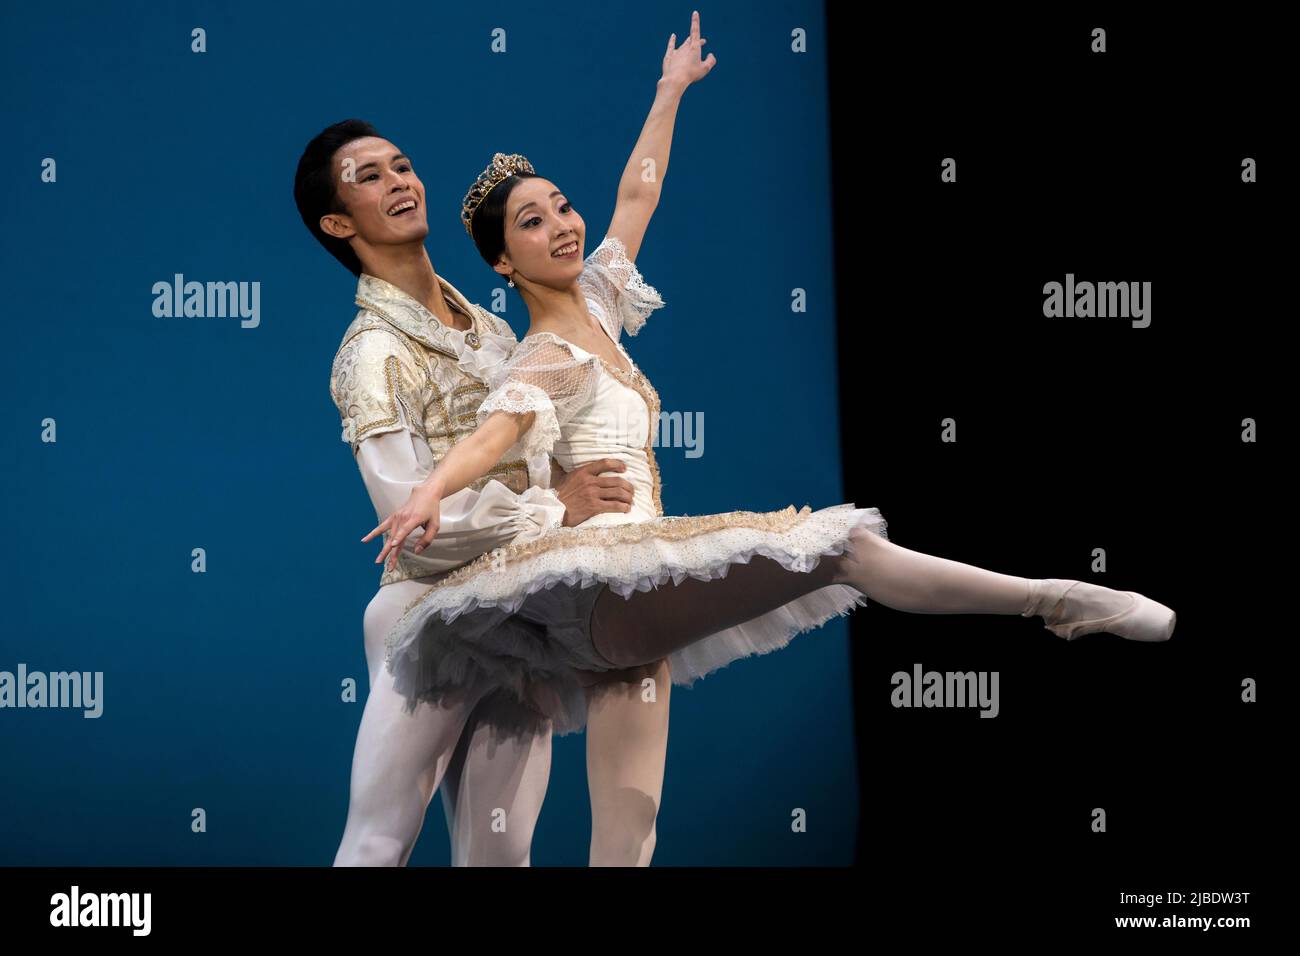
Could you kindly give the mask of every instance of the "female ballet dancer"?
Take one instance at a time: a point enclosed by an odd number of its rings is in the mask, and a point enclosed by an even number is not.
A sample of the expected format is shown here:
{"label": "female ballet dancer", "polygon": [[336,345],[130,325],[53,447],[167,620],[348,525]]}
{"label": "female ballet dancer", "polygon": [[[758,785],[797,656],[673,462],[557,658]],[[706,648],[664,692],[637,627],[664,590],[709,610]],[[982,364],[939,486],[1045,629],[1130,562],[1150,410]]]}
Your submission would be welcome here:
{"label": "female ballet dancer", "polygon": [[[597,515],[577,527],[557,528],[530,542],[499,548],[453,571],[409,607],[388,636],[388,665],[396,675],[406,661],[424,665],[409,676],[428,699],[438,699],[439,647],[492,659],[501,649],[461,639],[486,618],[519,610],[532,595],[544,594],[570,627],[551,632],[564,640],[533,651],[553,665],[562,660],[579,670],[599,672],[669,659],[674,683],[686,684],[741,657],[781,648],[793,637],[873,599],[897,610],[921,613],[987,613],[1043,617],[1046,629],[1066,640],[1101,631],[1138,641],[1167,640],[1175,624],[1174,611],[1141,595],[1070,579],[1033,579],[995,572],[906,549],[889,541],[880,509],[841,504],[829,508],[664,517],[651,437],[660,407],[658,394],[618,340],[623,329],[634,335],[662,300],[633,264],[655,203],[620,200],[604,240],[584,262],[585,222],[554,184],[536,174],[524,156],[497,154],[466,197],[462,215],[484,256],[519,289],[530,310],[530,330],[488,381],[493,388],[478,410],[478,430],[452,450],[401,506],[362,540],[386,534],[377,562],[393,561],[398,545],[422,526],[417,553],[438,533],[438,502],[487,472],[505,454],[522,456],[542,480],[551,455],[566,469],[601,457],[620,459],[635,490],[628,510]],[[667,166],[667,132],[655,141],[639,143],[627,169],[639,170],[643,144],[654,152],[661,175]],[[522,675],[532,704],[542,703],[546,691]]]}
{"label": "female ballet dancer", "polygon": [[[519,289],[530,315],[529,332],[489,379],[490,393],[478,410],[476,433],[457,444],[403,506],[365,536],[387,535],[377,562],[395,561],[396,550],[417,527],[424,529],[415,550],[426,548],[438,531],[439,501],[484,474],[505,454],[527,459],[534,481],[544,482],[552,455],[565,468],[601,458],[621,459],[636,491],[626,512],[599,515],[576,527],[554,529],[537,539],[497,549],[452,572],[414,601],[388,635],[388,667],[409,700],[442,700],[468,665],[514,676],[509,685],[522,702],[544,714],[556,706],[555,675],[566,667],[597,674],[667,659],[672,683],[685,684],[743,657],[776,650],[798,635],[873,599],[898,610],[922,613],[987,613],[1042,617],[1048,631],[1067,639],[1102,631],[1142,641],[1167,640],[1175,624],[1173,611],[1139,594],[1068,579],[1033,579],[995,572],[903,548],[889,541],[880,510],[843,504],[830,508],[664,517],[651,440],[659,412],[658,394],[621,345],[622,330],[634,335],[662,301],[633,265],[666,171],[673,118],[670,111],[657,122],[648,121],[626,167],[616,209],[602,243],[584,260],[585,223],[553,183],[536,175],[526,158],[497,154],[467,195],[461,217],[485,260]],[[528,645],[494,640],[493,622],[513,612],[548,624],[547,640]],[[697,13],[684,49],[700,47]],[[640,173],[649,160],[659,175],[643,183]]]}

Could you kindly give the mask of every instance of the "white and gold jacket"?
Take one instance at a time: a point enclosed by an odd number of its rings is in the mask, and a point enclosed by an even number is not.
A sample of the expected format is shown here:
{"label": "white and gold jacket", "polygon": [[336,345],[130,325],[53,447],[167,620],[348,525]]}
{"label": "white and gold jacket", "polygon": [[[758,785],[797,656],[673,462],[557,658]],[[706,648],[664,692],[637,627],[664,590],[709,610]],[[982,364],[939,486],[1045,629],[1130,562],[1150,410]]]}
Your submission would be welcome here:
{"label": "white and gold jacket", "polygon": [[[345,332],[331,369],[330,393],[341,417],[342,439],[350,445],[380,521],[396,510],[452,447],[475,430],[476,411],[488,393],[486,371],[505,360],[518,342],[508,324],[467,299],[441,276],[437,277],[449,306],[469,317],[473,327],[465,332],[445,325],[417,300],[386,281],[362,273],[355,298],[360,311]],[[394,571],[382,571],[380,585],[447,572],[498,546],[538,536],[563,522],[564,506],[552,490],[529,486],[527,462],[506,460],[466,488],[442,500],[438,535],[420,556],[412,552],[418,533],[407,539]]]}

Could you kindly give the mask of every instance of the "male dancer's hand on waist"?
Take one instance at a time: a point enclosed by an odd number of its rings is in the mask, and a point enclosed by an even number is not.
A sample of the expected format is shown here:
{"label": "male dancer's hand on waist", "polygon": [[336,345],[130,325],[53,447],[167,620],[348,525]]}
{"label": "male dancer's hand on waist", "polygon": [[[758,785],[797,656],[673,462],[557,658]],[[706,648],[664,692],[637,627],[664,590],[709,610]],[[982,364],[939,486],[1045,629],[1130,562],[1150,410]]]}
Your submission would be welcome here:
{"label": "male dancer's hand on waist", "polygon": [[566,508],[563,525],[569,527],[577,526],[598,513],[630,511],[634,498],[634,486],[625,479],[602,473],[610,471],[626,471],[626,463],[618,459],[606,458],[585,463],[576,467],[570,472],[565,472],[552,458],[552,488]]}

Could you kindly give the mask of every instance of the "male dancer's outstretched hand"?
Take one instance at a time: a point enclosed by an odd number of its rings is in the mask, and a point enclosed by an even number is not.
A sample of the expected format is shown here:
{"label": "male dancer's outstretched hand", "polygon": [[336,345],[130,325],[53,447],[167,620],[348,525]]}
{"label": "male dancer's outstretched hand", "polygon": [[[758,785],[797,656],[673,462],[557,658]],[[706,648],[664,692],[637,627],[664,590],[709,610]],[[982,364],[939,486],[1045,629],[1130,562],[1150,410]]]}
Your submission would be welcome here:
{"label": "male dancer's outstretched hand", "polygon": [[368,542],[378,534],[387,531],[388,537],[375,563],[381,563],[388,557],[387,570],[394,570],[403,544],[407,537],[419,528],[423,528],[424,532],[414,551],[419,554],[432,542],[440,525],[440,504],[443,496],[440,485],[434,479],[438,474],[437,469],[423,482],[413,488],[407,503],[392,513],[362,539],[363,543]]}
{"label": "male dancer's outstretched hand", "polygon": [[[604,476],[602,472],[626,470],[626,464],[618,459],[607,458],[581,464],[571,472],[566,472],[552,460],[552,488],[566,509],[563,525],[576,526],[598,513],[631,511],[634,493],[633,485],[625,479],[613,476]],[[408,502],[395,511],[361,540],[367,543],[380,533],[388,532],[388,537],[375,563],[387,562],[388,571],[394,570],[402,546],[407,537],[418,529],[424,530],[414,550],[417,555],[427,548],[436,535],[440,524],[440,506],[443,495],[437,482],[428,479],[412,489]]]}

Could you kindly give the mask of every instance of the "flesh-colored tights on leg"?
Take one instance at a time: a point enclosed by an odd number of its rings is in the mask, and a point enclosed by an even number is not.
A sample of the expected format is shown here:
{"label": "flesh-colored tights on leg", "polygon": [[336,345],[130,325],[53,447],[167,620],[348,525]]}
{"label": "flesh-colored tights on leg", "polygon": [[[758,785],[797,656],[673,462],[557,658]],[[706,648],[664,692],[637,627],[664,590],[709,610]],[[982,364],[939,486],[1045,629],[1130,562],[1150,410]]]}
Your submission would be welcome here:
{"label": "flesh-colored tights on leg", "polygon": [[851,532],[849,546],[843,555],[824,556],[810,572],[789,571],[772,558],[754,557],[746,564],[732,564],[725,577],[706,581],[692,579],[623,597],[606,589],[594,604],[591,635],[599,653],[622,668],[657,660],[710,635],[755,618],[824,587],[843,583],[857,589],[870,599],[897,610],[919,613],[946,614],[968,613],[1021,614],[1030,596],[1030,580],[906,549],[860,526]]}

